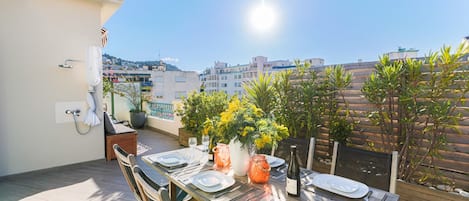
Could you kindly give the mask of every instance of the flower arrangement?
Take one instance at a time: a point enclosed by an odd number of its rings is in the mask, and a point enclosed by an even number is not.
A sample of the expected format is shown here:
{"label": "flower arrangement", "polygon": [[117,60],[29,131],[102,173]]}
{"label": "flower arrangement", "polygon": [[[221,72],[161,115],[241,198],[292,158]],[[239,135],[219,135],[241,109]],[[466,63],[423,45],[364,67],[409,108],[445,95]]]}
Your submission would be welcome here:
{"label": "flower arrangement", "polygon": [[282,125],[277,124],[273,118],[265,117],[264,112],[253,104],[244,99],[241,102],[237,97],[233,97],[230,102],[227,109],[220,114],[220,117],[216,117],[211,119],[207,119],[204,124],[203,134],[209,134],[216,137],[221,142],[227,143],[233,139],[242,143],[242,147],[254,145],[258,149],[268,147],[277,146],[277,142],[289,136],[288,128]]}

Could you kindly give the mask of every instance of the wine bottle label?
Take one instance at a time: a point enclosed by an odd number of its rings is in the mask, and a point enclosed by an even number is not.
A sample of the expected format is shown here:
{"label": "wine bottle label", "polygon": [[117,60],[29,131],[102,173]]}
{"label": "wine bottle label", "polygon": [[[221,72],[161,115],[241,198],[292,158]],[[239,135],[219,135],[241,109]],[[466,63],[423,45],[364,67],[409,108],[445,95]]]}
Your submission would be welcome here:
{"label": "wine bottle label", "polygon": [[214,160],[213,153],[209,153],[208,155],[208,159],[211,161],[213,161]]}
{"label": "wine bottle label", "polygon": [[297,180],[291,179],[287,177],[286,180],[286,191],[291,194],[296,195],[298,195],[297,188]]}

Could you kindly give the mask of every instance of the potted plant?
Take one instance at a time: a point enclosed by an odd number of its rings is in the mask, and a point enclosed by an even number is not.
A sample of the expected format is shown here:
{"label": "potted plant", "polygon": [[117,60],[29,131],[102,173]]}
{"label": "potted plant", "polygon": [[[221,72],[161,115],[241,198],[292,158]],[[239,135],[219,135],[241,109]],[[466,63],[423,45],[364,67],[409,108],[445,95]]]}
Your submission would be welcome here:
{"label": "potted plant", "polygon": [[130,107],[130,119],[131,125],[135,128],[143,128],[146,120],[146,113],[143,107],[143,103],[148,101],[151,99],[151,95],[144,93],[142,93],[141,88],[141,84],[138,82],[133,82],[129,81],[124,83],[114,84],[113,92],[125,98],[128,102]]}
{"label": "potted plant", "polygon": [[200,139],[202,134],[203,126],[204,122],[208,119],[214,118],[215,116],[219,116],[221,112],[225,110],[228,105],[228,97],[226,93],[222,92],[207,93],[205,92],[193,92],[186,98],[182,99],[182,105],[176,109],[176,114],[181,117],[181,123],[183,124],[183,128],[179,129],[179,143],[184,146],[188,146],[187,141],[189,137],[195,136]]}
{"label": "potted plant", "polygon": [[277,146],[278,141],[287,138],[289,135],[288,128],[282,125],[276,123],[274,118],[266,116],[262,110],[246,99],[240,100],[236,97],[233,97],[229,104],[228,108],[219,115],[221,116],[206,120],[204,127],[204,133],[213,135],[217,138],[219,142],[229,143],[230,151],[231,164],[235,174],[239,176],[243,176],[246,174],[249,162],[250,155],[254,148],[260,149],[266,147]]}
{"label": "potted plant", "polygon": [[336,141],[342,144],[346,144],[349,137],[351,136],[352,132],[352,124],[348,122],[347,121],[345,118],[340,118],[333,120],[330,124],[330,126],[329,135],[332,141]]}

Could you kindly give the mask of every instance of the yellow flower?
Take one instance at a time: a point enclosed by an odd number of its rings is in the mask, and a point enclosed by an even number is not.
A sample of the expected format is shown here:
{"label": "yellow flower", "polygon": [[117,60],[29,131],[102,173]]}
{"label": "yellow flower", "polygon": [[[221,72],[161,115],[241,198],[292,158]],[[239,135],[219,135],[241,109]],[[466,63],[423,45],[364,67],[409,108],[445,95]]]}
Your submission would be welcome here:
{"label": "yellow flower", "polygon": [[265,146],[264,145],[261,139],[255,139],[255,141],[254,142],[257,148],[261,148]]}
{"label": "yellow flower", "polygon": [[260,127],[264,127],[268,126],[267,120],[266,119],[262,119],[258,121],[258,126]]}
{"label": "yellow flower", "polygon": [[263,148],[266,144],[270,144],[272,143],[272,139],[270,135],[265,133],[263,133],[260,138],[255,139],[255,141],[254,142],[257,148]]}
{"label": "yellow flower", "polygon": [[224,112],[220,113],[220,117],[217,119],[212,119],[212,125],[204,125],[204,129],[203,132],[213,133],[225,142],[228,142],[232,139],[237,139],[244,145],[254,145],[259,148],[275,145],[279,141],[287,137],[288,135],[288,129],[282,125],[276,124],[274,119],[268,118],[264,116],[264,112],[246,99],[241,100],[236,97],[233,97],[228,105],[228,107]]}
{"label": "yellow flower", "polygon": [[262,135],[262,141],[265,143],[270,143],[272,140],[271,136],[269,135]]}

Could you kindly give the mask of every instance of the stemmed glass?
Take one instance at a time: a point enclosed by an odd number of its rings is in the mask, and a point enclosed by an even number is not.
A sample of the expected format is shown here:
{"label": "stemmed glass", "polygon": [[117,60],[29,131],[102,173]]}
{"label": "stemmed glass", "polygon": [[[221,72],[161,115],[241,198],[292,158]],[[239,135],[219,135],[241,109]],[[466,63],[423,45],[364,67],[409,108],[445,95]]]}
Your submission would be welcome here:
{"label": "stemmed glass", "polygon": [[197,145],[197,138],[195,137],[190,137],[188,140],[189,147],[192,149],[196,149],[195,148]]}
{"label": "stemmed glass", "polygon": [[203,152],[208,152],[210,139],[209,135],[202,135],[202,142],[203,148]]}
{"label": "stemmed glass", "polygon": [[195,153],[195,149],[197,145],[197,138],[195,137],[190,137],[188,138],[188,142],[190,149],[190,154],[189,154],[191,159],[193,159],[194,155],[193,154]]}

